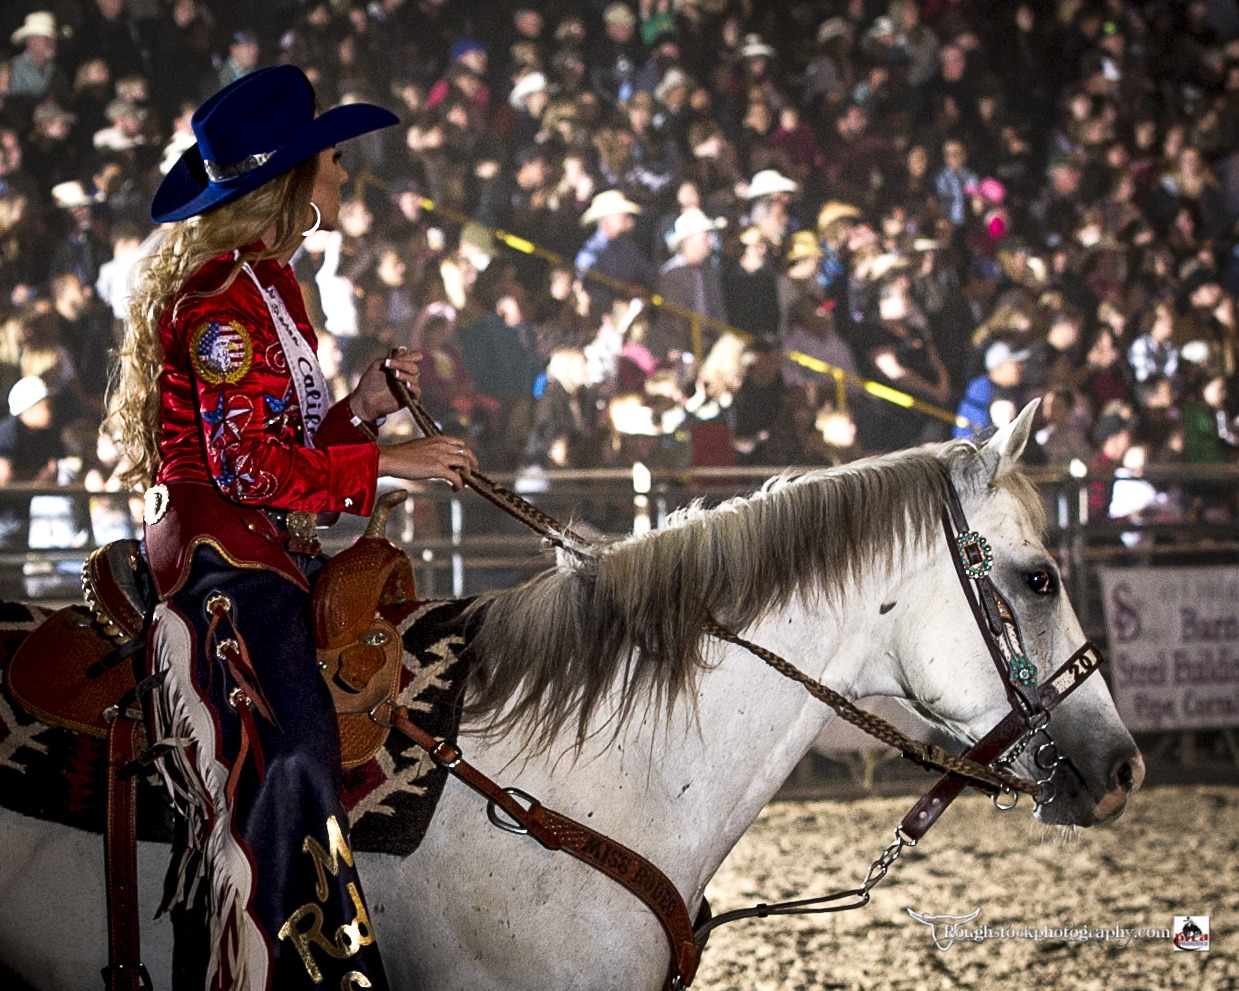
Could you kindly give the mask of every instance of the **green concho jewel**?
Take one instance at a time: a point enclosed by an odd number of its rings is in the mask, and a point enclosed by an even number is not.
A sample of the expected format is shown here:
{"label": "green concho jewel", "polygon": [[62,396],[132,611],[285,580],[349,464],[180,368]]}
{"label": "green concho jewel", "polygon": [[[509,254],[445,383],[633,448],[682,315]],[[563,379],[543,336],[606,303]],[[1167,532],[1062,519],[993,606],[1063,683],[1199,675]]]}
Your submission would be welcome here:
{"label": "green concho jewel", "polygon": [[1037,676],[1036,667],[1025,655],[1016,653],[1013,657],[1011,664],[1012,675],[1015,680],[1024,685],[1035,685]]}
{"label": "green concho jewel", "polygon": [[993,553],[987,540],[976,531],[968,531],[958,535],[956,539],[957,550],[966,575],[973,580],[978,580],[987,576],[993,568]]}

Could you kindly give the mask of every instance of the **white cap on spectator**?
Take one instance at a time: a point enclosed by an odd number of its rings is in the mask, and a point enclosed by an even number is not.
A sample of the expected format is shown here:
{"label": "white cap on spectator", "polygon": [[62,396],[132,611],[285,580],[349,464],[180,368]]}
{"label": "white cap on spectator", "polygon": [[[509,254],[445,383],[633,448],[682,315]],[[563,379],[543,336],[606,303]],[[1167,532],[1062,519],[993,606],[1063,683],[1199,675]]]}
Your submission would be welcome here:
{"label": "white cap on spectator", "polygon": [[52,188],[51,193],[56,206],[64,209],[75,207],[92,205],[101,201],[102,197],[95,195],[88,194],[80,181],[72,180],[57,184]]}
{"label": "white cap on spectator", "polygon": [[613,24],[620,24],[631,27],[637,26],[637,16],[629,6],[619,2],[615,2],[608,5],[603,12],[604,23]]}
{"label": "white cap on spectator", "polygon": [[817,34],[817,44],[823,44],[832,39],[846,35],[849,30],[849,24],[845,18],[838,16],[827,19],[820,25]]}
{"label": "white cap on spectator", "polygon": [[674,66],[668,69],[656,86],[653,92],[654,97],[661,102],[677,87],[687,87],[691,81],[689,75],[679,68]]}
{"label": "white cap on spectator", "polygon": [[8,396],[8,404],[10,415],[19,416],[48,397],[49,392],[45,382],[38,376],[31,375],[18,380],[11,389]]}
{"label": "white cap on spectator", "polygon": [[1016,350],[1006,341],[999,340],[992,343],[985,351],[984,362],[987,371],[993,371],[1002,365],[1012,361],[1022,362],[1028,359],[1030,353],[1028,349]]}
{"label": "white cap on spectator", "polygon": [[628,200],[620,190],[610,189],[595,195],[589,206],[583,214],[580,221],[582,225],[594,223],[604,217],[622,213],[637,214],[642,212],[640,206]]}
{"label": "white cap on spectator", "polygon": [[760,57],[773,57],[777,51],[757,34],[753,33],[745,36],[737,53],[741,58]]}
{"label": "white cap on spectator", "polygon": [[750,200],[777,193],[795,193],[799,188],[799,184],[774,169],[765,169],[754,175],[745,194],[745,198]]}
{"label": "white cap on spectator", "polygon": [[674,249],[684,239],[694,234],[709,231],[715,231],[727,225],[724,218],[713,219],[707,216],[699,208],[693,207],[686,210],[678,216],[670,233],[667,240],[670,247]]}
{"label": "white cap on spectator", "polygon": [[26,14],[24,24],[11,34],[11,41],[13,45],[21,44],[31,37],[57,38],[57,32],[56,20],[52,13],[43,11]]}
{"label": "white cap on spectator", "polygon": [[540,72],[531,72],[521,77],[514,86],[509,97],[509,102],[515,108],[520,110],[523,106],[523,101],[529,96],[548,89],[548,82],[545,75]]}

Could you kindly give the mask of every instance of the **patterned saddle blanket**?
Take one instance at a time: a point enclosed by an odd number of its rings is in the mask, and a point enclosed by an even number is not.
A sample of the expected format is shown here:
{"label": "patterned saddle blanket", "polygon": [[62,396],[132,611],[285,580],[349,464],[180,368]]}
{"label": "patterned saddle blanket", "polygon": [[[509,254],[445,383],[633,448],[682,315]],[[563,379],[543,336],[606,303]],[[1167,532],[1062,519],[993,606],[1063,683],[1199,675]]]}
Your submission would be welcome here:
{"label": "patterned saddle blanket", "polygon": [[[19,645],[51,612],[36,605],[0,602],[0,805],[24,815],[97,833],[103,832],[106,744],[102,739],[43,725],[15,704],[7,692],[7,662]],[[406,856],[414,851],[427,830],[447,775],[424,752],[398,733],[392,733],[373,758],[343,772],[343,798],[351,820],[351,838],[354,849]],[[471,599],[424,602],[402,625],[403,653],[397,704],[407,706],[413,719],[436,737],[454,739],[459,729],[462,697],[470,667],[461,617]],[[138,836],[146,841],[171,842],[172,819],[161,784],[152,781],[139,787]]]}

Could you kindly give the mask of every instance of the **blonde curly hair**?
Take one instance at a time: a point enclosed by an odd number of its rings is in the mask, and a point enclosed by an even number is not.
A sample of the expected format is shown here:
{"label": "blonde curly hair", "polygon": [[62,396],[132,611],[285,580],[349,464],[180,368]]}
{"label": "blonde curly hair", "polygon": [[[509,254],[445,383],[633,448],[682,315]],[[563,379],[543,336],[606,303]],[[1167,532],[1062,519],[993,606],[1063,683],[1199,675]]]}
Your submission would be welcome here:
{"label": "blonde curly hair", "polygon": [[109,388],[109,416],[102,429],[117,435],[128,466],[121,474],[122,482],[141,489],[152,483],[160,463],[159,446],[161,431],[159,380],[165,357],[159,339],[159,325],[166,308],[180,305],[184,284],[204,263],[252,243],[270,241],[260,249],[240,252],[223,282],[217,288],[192,294],[197,298],[215,296],[227,290],[246,263],[287,256],[299,245],[305,225],[312,214],[311,200],[318,169],[317,157],[311,158],[235,201],[173,225],[165,231],[156,249],[136,265],[117,371]]}

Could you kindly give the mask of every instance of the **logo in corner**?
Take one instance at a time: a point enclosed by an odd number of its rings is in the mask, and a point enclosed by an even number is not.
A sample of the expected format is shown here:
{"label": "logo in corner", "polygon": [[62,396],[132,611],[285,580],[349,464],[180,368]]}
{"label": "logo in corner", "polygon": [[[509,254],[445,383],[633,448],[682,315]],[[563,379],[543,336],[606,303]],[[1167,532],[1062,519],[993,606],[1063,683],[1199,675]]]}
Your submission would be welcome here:
{"label": "logo in corner", "polygon": [[961,916],[945,915],[930,915],[917,912],[910,908],[906,908],[907,913],[915,920],[930,927],[934,943],[937,948],[944,951],[950,949],[957,937],[954,933],[954,928],[972,921],[979,915],[979,908],[969,914]]}
{"label": "logo in corner", "polygon": [[1175,916],[1173,920],[1173,943],[1176,951],[1207,951],[1209,946],[1210,916]]}

